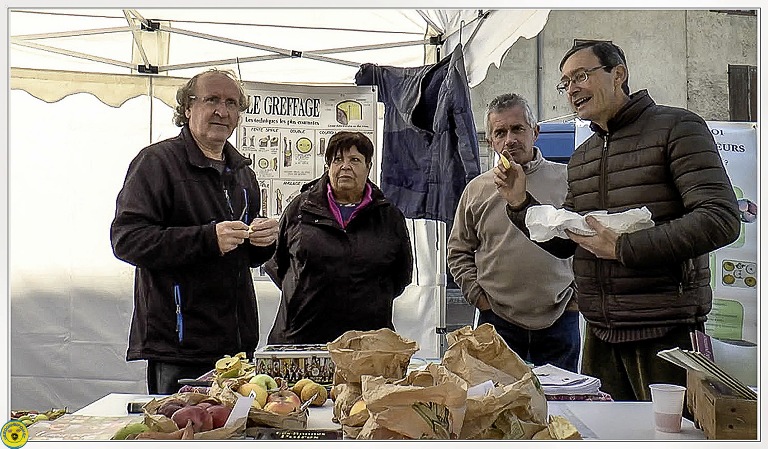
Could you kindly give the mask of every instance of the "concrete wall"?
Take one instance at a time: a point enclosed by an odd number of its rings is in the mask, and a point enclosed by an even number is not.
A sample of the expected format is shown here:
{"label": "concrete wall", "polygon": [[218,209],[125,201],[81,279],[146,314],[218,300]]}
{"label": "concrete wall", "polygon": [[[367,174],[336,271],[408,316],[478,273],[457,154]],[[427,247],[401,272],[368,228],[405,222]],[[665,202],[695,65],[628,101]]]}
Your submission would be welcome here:
{"label": "concrete wall", "polygon": [[[731,15],[700,10],[552,10],[546,25],[537,38],[518,40],[506,54],[499,68],[491,66],[486,79],[471,91],[473,108],[478,131],[484,128],[484,108],[493,97],[503,92],[514,91],[526,97],[542,121],[571,113],[564,98],[559,95],[554,88],[560,77],[559,63],[564,53],[572,46],[574,39],[611,40],[623,49],[627,58],[630,72],[629,86],[632,92],[646,88],[657,103],[689,108],[707,120],[728,120],[728,107],[727,70],[728,64],[757,65],[757,20],[755,16]],[[541,58],[537,68],[537,39],[540,39]]]}
{"label": "concrete wall", "polygon": [[705,11],[688,11],[687,16],[688,31],[687,35],[688,57],[688,108],[696,112],[708,120],[729,120],[728,82],[728,65],[748,65],[757,66],[757,19],[753,16],[730,15]]}

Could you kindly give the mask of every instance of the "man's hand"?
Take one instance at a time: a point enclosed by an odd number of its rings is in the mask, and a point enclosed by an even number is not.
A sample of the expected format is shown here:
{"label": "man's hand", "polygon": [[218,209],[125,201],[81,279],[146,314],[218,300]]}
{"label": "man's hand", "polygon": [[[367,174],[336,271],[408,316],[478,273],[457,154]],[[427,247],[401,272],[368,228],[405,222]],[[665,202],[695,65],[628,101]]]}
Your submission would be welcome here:
{"label": "man's hand", "polygon": [[277,239],[278,233],[278,221],[272,218],[255,218],[252,222],[250,227],[251,231],[249,238],[251,244],[255,246],[263,247],[271,245]]}
{"label": "man's hand", "polygon": [[216,224],[216,232],[220,251],[222,255],[234,249],[241,244],[249,237],[249,230],[247,225],[241,221],[224,221]]}
{"label": "man's hand", "polygon": [[567,230],[565,231],[570,239],[590,252],[599,258],[617,260],[615,249],[617,240],[619,235],[615,232],[601,225],[595,217],[587,216],[585,222],[598,233],[593,236],[582,236],[571,232]]}
{"label": "man's hand", "polygon": [[511,207],[517,208],[525,202],[526,196],[526,176],[522,166],[514,161],[506,149],[503,153],[511,166],[507,169],[501,159],[494,169],[494,182],[500,195],[504,198]]}

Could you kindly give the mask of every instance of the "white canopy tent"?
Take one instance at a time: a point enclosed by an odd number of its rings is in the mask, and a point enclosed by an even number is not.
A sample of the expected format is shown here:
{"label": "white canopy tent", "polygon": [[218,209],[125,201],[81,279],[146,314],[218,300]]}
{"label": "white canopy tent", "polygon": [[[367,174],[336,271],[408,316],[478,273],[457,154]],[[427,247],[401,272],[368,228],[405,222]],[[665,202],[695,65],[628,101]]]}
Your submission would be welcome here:
{"label": "white canopy tent", "polygon": [[[113,257],[109,241],[109,225],[114,215],[114,203],[130,160],[143,146],[178,134],[171,121],[176,89],[189,77],[209,67],[234,69],[243,81],[297,84],[352,84],[360,63],[411,67],[433,63],[462,42],[470,85],[481,83],[491,62],[499,65],[504,53],[519,37],[532,38],[544,27],[549,10],[506,10],[242,9],[36,10],[9,10],[10,53],[9,134],[9,267],[11,314],[11,408],[80,407],[112,391],[145,393],[143,363],[125,363],[125,351],[132,306],[133,268]],[[439,304],[445,288],[445,264],[435,246],[440,233],[435,223],[421,223],[411,229],[421,267],[412,285],[396,303],[395,324],[399,332],[418,341],[424,357],[437,356],[435,328],[445,321]],[[269,331],[279,296],[273,284],[256,281],[263,335]]]}

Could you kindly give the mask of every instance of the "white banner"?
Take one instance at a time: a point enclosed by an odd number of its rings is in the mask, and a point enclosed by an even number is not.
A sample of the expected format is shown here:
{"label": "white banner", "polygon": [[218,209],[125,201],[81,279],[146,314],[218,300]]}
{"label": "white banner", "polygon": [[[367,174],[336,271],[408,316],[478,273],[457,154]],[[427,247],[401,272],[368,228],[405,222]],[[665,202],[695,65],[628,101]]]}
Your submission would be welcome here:
{"label": "white banner", "polygon": [[710,254],[710,268],[712,272],[713,308],[708,317],[706,325],[707,333],[718,339],[745,340],[757,343],[757,290],[758,278],[757,255],[758,244],[757,195],[757,132],[755,123],[725,122],[712,121],[707,123],[715,139],[722,159],[733,186],[739,205],[741,224],[741,230],[739,236],[735,242]]}
{"label": "white banner", "polygon": [[[299,192],[302,185],[322,175],[325,170],[325,150],[329,138],[338,131],[358,131],[369,137],[377,150],[377,107],[375,87],[339,86],[335,87],[254,83],[245,83],[246,94],[250,97],[251,107],[243,113],[236,140],[238,150],[246,157],[252,160],[252,167],[261,186],[262,216],[279,217],[287,205]],[[376,183],[377,157],[374,153],[370,179]]]}

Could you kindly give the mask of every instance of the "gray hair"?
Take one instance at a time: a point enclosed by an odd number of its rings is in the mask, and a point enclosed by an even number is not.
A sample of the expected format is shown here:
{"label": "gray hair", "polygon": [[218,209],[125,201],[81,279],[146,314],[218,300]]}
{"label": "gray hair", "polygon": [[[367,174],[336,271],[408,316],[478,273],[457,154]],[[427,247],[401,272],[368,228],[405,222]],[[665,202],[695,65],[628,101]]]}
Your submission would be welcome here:
{"label": "gray hair", "polygon": [[491,131],[490,116],[491,113],[496,113],[519,106],[523,106],[526,121],[531,128],[535,128],[537,121],[534,113],[531,107],[525,98],[515,93],[505,93],[494,98],[487,106],[485,117],[485,128],[486,138],[490,140],[492,129]]}
{"label": "gray hair", "polygon": [[241,113],[250,107],[249,97],[245,94],[243,85],[237,78],[233,70],[222,70],[213,68],[206,71],[199,73],[191,78],[186,84],[178,89],[176,95],[177,106],[175,107],[173,121],[175,125],[181,127],[187,124],[189,120],[186,116],[186,110],[190,107],[191,97],[195,95],[196,84],[201,77],[213,74],[221,74],[233,80],[238,87],[239,91],[239,110]]}

